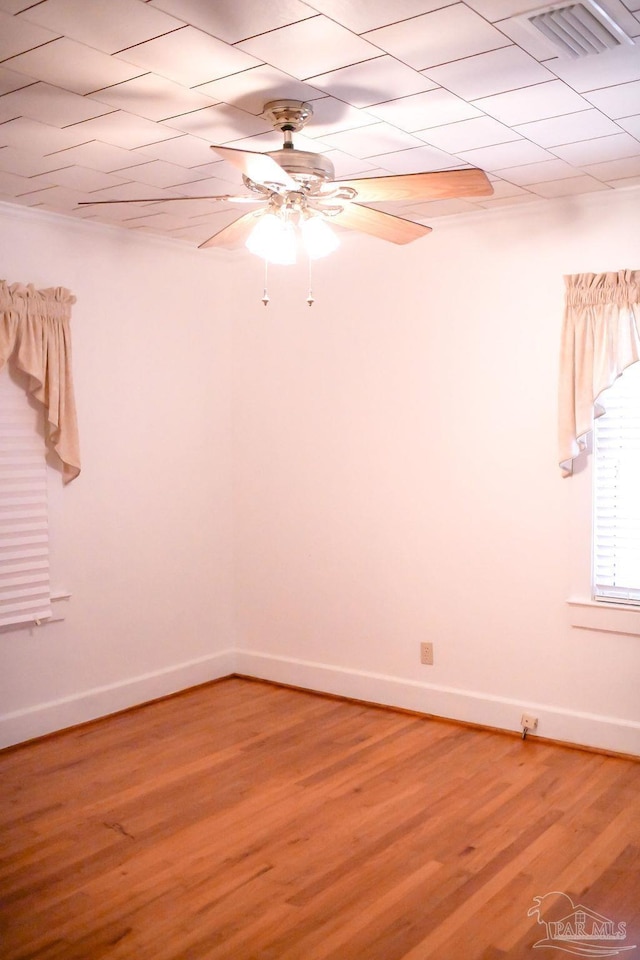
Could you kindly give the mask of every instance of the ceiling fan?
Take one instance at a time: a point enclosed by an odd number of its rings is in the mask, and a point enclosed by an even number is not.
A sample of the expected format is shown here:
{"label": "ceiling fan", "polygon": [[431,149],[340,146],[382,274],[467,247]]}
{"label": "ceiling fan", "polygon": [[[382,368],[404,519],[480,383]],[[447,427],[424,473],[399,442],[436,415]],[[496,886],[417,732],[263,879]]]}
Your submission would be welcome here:
{"label": "ceiling fan", "polygon": [[[279,150],[263,153],[212,145],[212,150],[241,172],[247,194],[181,198],[153,198],[82,202],[80,206],[116,203],[131,203],[197,199],[207,199],[230,203],[259,204],[264,209],[241,214],[205,241],[200,247],[236,247],[246,242],[251,250],[263,256],[272,248],[272,240],[262,236],[251,246],[251,239],[259,226],[275,222],[280,227],[297,225],[312,234],[312,226],[318,229],[319,247],[326,247],[331,231],[326,228],[327,221],[398,244],[405,244],[431,232],[431,227],[369,207],[367,203],[394,201],[419,201],[490,195],[493,189],[484,171],[474,168],[337,180],[331,159],[317,153],[294,148],[292,135],[303,128],[313,114],[312,104],[288,99],[279,99],[266,103],[262,116],[283,134],[283,146]],[[275,262],[293,262],[286,259]]]}

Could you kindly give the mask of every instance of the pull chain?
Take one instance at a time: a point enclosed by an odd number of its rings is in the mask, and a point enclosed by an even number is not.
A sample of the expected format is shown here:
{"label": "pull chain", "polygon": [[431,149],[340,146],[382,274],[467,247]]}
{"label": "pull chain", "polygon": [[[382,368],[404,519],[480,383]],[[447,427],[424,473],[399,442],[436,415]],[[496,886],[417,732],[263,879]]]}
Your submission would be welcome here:
{"label": "pull chain", "polygon": [[264,288],[262,300],[264,306],[267,307],[270,301],[270,298],[268,294],[268,261],[265,257],[264,266],[265,264],[264,284]]}
{"label": "pull chain", "polygon": [[308,262],[308,288],[309,286],[307,301],[309,307],[311,307],[315,301],[314,300],[312,288],[312,261],[310,256]]}
{"label": "pull chain", "polygon": [[[312,282],[312,261],[310,257],[308,260],[308,295],[306,301],[309,307],[313,306],[315,299],[313,295]],[[262,302],[266,308],[269,304],[271,299],[268,293],[268,260],[264,259],[264,284]]]}

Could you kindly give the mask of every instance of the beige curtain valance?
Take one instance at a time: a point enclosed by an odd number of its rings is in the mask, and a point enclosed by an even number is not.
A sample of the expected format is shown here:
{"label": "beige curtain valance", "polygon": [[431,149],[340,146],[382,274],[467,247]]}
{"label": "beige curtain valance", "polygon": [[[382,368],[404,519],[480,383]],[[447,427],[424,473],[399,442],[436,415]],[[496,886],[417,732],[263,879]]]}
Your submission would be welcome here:
{"label": "beige curtain valance", "polygon": [[559,407],[559,442],[560,466],[564,476],[572,474],[573,461],[584,448],[594,420],[606,411],[598,401],[601,393],[613,384],[628,366],[640,360],[640,271],[625,270],[617,272],[598,274],[580,274],[565,277],[565,312],[561,345]]}
{"label": "beige curtain valance", "polygon": [[68,482],[80,474],[79,445],[71,366],[70,316],[75,297],[63,287],[36,290],[32,285],[16,284],[10,285],[0,279],[0,371],[12,356],[17,367],[30,377],[30,393],[45,407],[48,424],[48,441],[62,461],[64,481]]}

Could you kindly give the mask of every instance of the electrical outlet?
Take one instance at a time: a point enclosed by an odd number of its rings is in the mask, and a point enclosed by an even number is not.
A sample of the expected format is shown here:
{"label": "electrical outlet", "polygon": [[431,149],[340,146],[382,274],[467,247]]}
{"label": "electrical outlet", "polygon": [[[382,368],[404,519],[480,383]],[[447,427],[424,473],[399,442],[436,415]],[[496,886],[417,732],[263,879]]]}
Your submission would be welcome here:
{"label": "electrical outlet", "polygon": [[532,715],[524,713],[521,718],[521,725],[524,730],[532,731],[536,729],[538,724],[538,718]]}
{"label": "electrical outlet", "polygon": [[422,642],[420,646],[420,660],[423,665],[433,665],[434,661],[433,646],[433,642]]}

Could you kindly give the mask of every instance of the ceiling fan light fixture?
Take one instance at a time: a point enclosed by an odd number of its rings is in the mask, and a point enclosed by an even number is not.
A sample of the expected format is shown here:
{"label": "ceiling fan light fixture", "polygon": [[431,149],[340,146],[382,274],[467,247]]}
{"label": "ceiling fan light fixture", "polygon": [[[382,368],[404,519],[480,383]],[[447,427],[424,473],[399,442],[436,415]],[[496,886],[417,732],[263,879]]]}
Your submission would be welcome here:
{"label": "ceiling fan light fixture", "polygon": [[318,259],[326,256],[336,250],[339,245],[339,240],[334,232],[322,216],[312,216],[301,220],[300,231],[304,248],[310,259]]}
{"label": "ceiling fan light fixture", "polygon": [[296,237],[293,223],[269,211],[260,217],[247,239],[245,245],[250,252],[269,262],[284,265],[290,265],[296,263]]}

